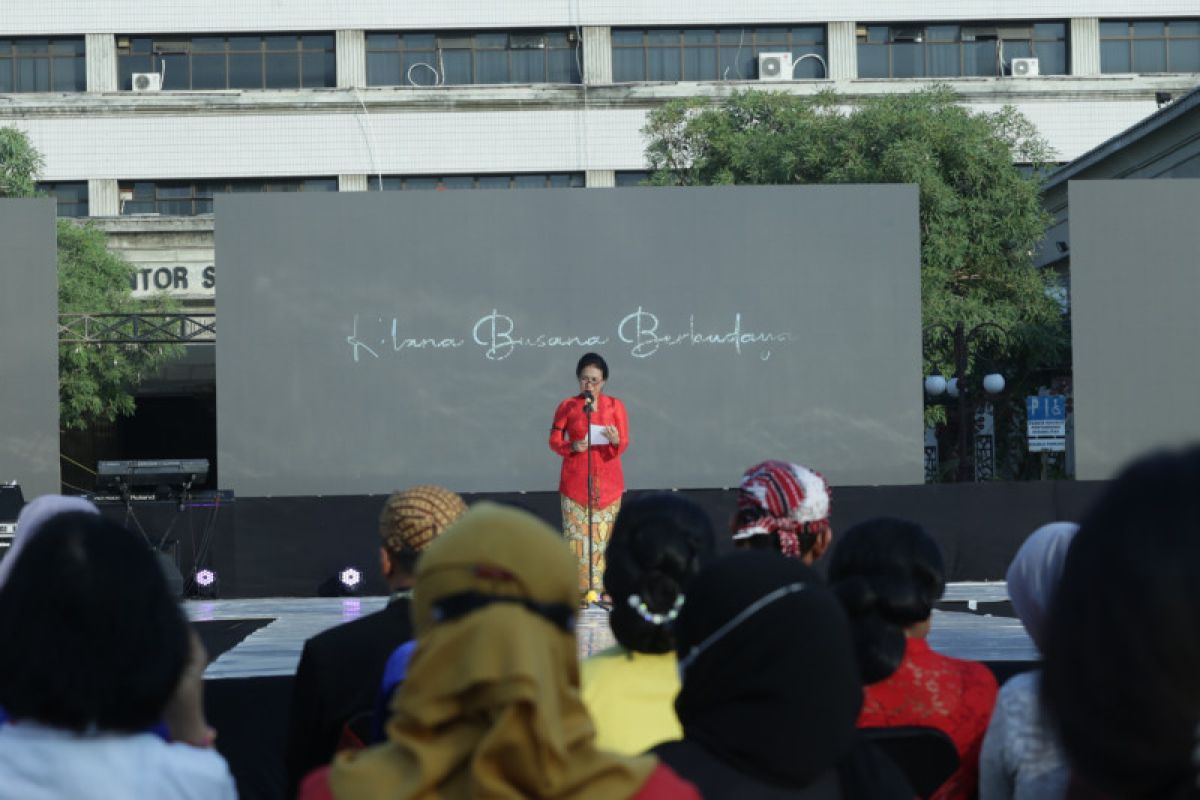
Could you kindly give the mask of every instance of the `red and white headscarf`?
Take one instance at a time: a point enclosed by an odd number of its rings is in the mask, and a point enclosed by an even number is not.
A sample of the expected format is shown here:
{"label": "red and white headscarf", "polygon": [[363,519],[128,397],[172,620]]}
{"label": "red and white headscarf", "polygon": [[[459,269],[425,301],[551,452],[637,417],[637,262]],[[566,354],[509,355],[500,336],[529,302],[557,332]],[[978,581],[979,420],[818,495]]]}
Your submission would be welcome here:
{"label": "red and white headscarf", "polygon": [[732,536],[736,542],[758,535],[777,534],[784,555],[795,558],[801,556],[800,535],[807,533],[816,533],[827,525],[830,513],[831,496],[827,481],[822,475],[801,465],[771,459],[750,467],[742,478],[738,500],[739,519],[745,519]]}

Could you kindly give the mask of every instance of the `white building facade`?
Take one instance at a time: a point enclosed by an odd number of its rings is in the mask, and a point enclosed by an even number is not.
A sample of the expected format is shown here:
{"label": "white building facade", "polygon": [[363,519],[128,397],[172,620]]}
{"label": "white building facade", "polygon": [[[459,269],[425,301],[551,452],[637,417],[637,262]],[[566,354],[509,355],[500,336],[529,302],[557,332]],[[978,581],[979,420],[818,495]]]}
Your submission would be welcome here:
{"label": "white building facade", "polygon": [[1200,82],[1200,8],[1194,0],[1071,0],[947,0],[938,4],[875,0],[746,0],[734,4],[705,0],[489,0],[317,2],[66,0],[4,0],[0,21],[0,125],[23,129],[45,157],[44,187],[58,196],[63,215],[92,217],[111,234],[112,246],[137,264],[136,291],[169,291],[196,307],[211,305],[217,272],[213,257],[212,195],[228,191],[341,191],[482,188],[573,188],[633,185],[645,175],[643,127],[647,111],[674,97],[718,98],[752,87],[807,94],[830,88],[849,98],[918,89],[936,80],[951,85],[971,109],[993,110],[1010,103],[1032,120],[1065,163],[1154,112],[1167,95],[1180,96]]}

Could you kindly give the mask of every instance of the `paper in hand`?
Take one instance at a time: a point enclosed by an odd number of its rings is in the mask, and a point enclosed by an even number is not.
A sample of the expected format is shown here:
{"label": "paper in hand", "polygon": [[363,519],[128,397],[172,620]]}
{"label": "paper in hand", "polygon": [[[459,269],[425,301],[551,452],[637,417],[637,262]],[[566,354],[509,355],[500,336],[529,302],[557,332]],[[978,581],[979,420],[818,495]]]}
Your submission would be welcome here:
{"label": "paper in hand", "polygon": [[606,430],[606,426],[595,424],[591,424],[591,444],[596,445],[602,445],[611,444]]}

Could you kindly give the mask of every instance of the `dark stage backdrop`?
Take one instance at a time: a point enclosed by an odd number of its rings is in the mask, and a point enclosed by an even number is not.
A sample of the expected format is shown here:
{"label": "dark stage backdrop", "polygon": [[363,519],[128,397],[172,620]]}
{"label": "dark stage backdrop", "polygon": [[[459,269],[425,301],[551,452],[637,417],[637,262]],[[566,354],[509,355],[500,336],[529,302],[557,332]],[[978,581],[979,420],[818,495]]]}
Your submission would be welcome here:
{"label": "dark stage backdrop", "polygon": [[[242,498],[213,515],[209,511],[174,522],[182,570],[188,575],[196,534],[210,534],[201,565],[215,568],[221,574],[221,597],[316,596],[343,567],[356,566],[364,571],[366,594],[383,594],[387,590],[378,569],[378,518],[385,496]],[[1057,520],[1077,520],[1102,487],[1103,482],[1051,481],[1035,482],[833,487],[834,538],[854,523],[877,516],[899,516],[920,522],[937,541],[945,557],[948,580],[1000,580],[1020,544],[1038,525]],[[718,533],[720,547],[732,548],[725,531],[736,504],[736,491],[712,489],[681,492],[705,509]],[[557,493],[549,492],[467,495],[468,501],[499,501],[522,507],[556,527],[561,523]],[[139,509],[141,524],[149,531],[166,530],[177,517],[175,510],[165,503]],[[119,506],[105,509],[118,520],[124,512]]]}
{"label": "dark stage backdrop", "polygon": [[1200,414],[1196,413],[1200,386],[1196,355],[1200,334],[1200,224],[1200,180],[1164,180],[1072,181],[1069,186],[1076,475],[1084,479],[1110,478],[1125,462],[1150,448],[1200,441]]}
{"label": "dark stage backdrop", "polygon": [[556,192],[492,192],[230,195],[217,199],[220,333],[217,346],[218,444],[222,488],[246,497],[377,493],[431,481],[465,492],[554,490],[560,461],[546,446],[554,407],[575,391],[574,363],[588,349],[602,352],[612,368],[607,390],[627,403],[632,431],[624,468],[630,489],[734,486],[746,465],[779,456],[817,466],[836,484],[910,484],[922,481],[918,195],[914,186],[822,186]]}
{"label": "dark stage backdrop", "polygon": [[58,413],[57,296],[55,204],[52,198],[35,199],[0,199],[0,483],[19,482],[26,499],[60,490]]}

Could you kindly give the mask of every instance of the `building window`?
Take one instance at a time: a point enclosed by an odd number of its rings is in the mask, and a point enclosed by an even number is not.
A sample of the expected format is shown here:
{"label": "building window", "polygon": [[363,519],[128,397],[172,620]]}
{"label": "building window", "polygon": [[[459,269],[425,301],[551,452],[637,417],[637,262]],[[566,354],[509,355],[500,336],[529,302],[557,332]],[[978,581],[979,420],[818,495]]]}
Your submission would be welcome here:
{"label": "building window", "polygon": [[1038,74],[1067,74],[1067,27],[1065,23],[1005,23],[936,24],[866,24],[857,27],[858,78],[927,78],[972,76],[991,77],[1010,74],[1013,58],[1038,58]]}
{"label": "building window", "polygon": [[511,32],[395,33],[366,33],[367,83],[372,86],[423,86],[484,84],[581,83],[581,54],[576,31],[541,32],[536,30]]}
{"label": "building window", "polygon": [[121,182],[119,187],[121,204],[120,213],[124,215],[139,214],[154,214],[180,216],[190,216],[213,213],[213,196],[219,193],[327,191],[337,191],[337,178],[273,179],[259,180],[255,179],[180,181],[139,181]]}
{"label": "building window", "polygon": [[626,170],[615,172],[615,186],[619,188],[625,187],[644,186],[649,179],[652,173],[645,170]]}
{"label": "building window", "polygon": [[[583,188],[585,184],[584,174],[580,172],[564,173],[532,173],[475,175],[411,176],[383,176],[382,181],[382,190],[433,190],[438,191],[462,189],[511,189],[534,188]],[[373,191],[380,189],[380,180],[372,175],[368,180],[368,188]]]}
{"label": "building window", "polygon": [[87,217],[89,213],[88,198],[88,184],[85,180],[81,182],[40,182],[36,185],[38,190],[56,198],[57,204],[57,216],[62,217]]}
{"label": "building window", "polygon": [[1200,73],[1200,19],[1152,20],[1100,21],[1101,73]]}
{"label": "building window", "polygon": [[163,75],[162,89],[168,90],[287,89],[337,86],[334,39],[331,34],[242,35],[120,36],[117,41],[120,88],[131,89],[132,74],[159,72]]}
{"label": "building window", "polygon": [[86,92],[86,63],[84,38],[0,38],[0,94],[34,92]]}
{"label": "building window", "polygon": [[826,28],[821,25],[794,27],[612,29],[613,82],[751,80],[758,78],[757,57],[759,53],[789,52],[793,55],[794,79],[826,79]]}

